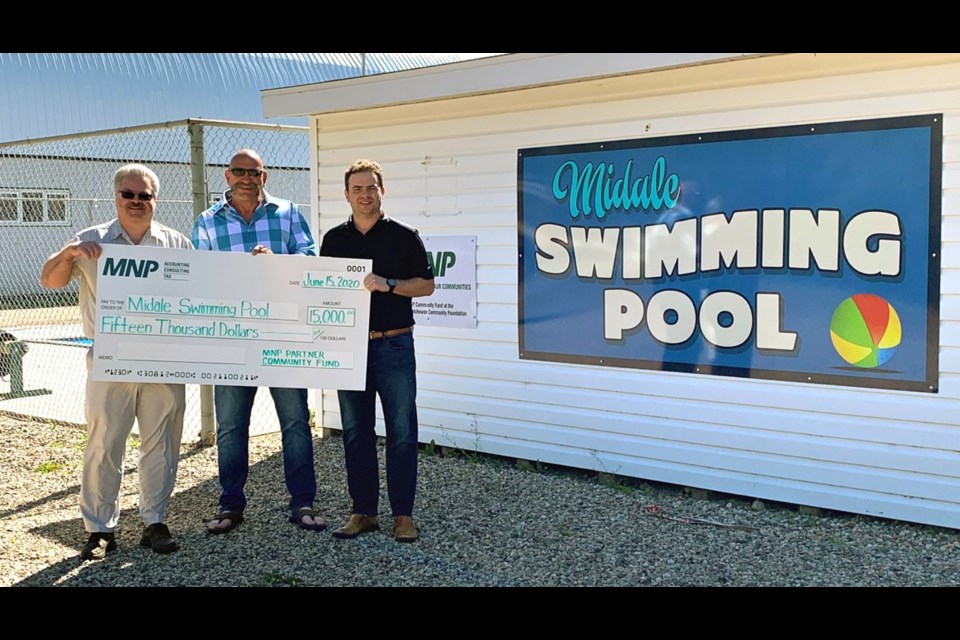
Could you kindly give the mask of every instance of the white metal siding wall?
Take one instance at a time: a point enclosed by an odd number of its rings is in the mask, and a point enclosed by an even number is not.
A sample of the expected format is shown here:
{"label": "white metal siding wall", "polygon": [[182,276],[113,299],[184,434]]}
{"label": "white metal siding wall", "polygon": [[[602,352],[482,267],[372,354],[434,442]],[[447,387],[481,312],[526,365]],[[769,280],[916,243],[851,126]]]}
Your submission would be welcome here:
{"label": "white metal siding wall", "polygon": [[[960,528],[960,65],[876,73],[447,120],[418,125],[374,126],[358,111],[355,130],[326,132],[316,118],[320,232],[343,220],[350,211],[343,197],[342,172],[355,157],[371,157],[385,166],[386,211],[429,235],[477,235],[478,328],[474,330],[417,327],[421,441],[680,484],[762,498]],[[903,115],[944,112],[940,393],[926,394],[528,361],[518,359],[516,169],[519,148]],[[340,428],[336,393],[324,393],[324,425]]]}

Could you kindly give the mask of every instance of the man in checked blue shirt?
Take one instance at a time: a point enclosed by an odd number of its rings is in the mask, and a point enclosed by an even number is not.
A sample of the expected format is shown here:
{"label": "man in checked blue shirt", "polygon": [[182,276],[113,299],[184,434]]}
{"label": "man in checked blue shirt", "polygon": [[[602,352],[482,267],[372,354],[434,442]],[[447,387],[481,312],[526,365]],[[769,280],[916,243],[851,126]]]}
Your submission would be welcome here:
{"label": "man in checked blue shirt", "polygon": [[[234,155],[225,174],[229,189],[220,201],[198,216],[192,231],[192,243],[197,250],[247,252],[255,256],[263,254],[291,254],[316,255],[316,246],[306,221],[295,204],[290,201],[272,197],[265,190],[268,174],[259,155],[254,150],[242,149]],[[209,534],[227,534],[241,523],[247,502],[244,489],[248,474],[248,446],[250,417],[258,387],[217,385],[214,392],[217,429],[219,480],[222,489],[218,513],[206,526]],[[285,481],[291,496],[289,504],[291,522],[306,530],[321,531],[327,528],[322,516],[312,508],[317,493],[306,389],[271,387],[270,391],[280,423]]]}

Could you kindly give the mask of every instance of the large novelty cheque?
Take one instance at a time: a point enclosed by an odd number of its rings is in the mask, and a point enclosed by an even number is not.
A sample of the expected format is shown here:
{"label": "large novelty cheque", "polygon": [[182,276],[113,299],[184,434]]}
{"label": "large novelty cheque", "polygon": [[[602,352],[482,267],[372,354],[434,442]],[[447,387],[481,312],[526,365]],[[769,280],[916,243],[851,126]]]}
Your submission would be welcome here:
{"label": "large novelty cheque", "polygon": [[98,290],[93,379],[103,381],[187,383],[360,390],[365,387],[370,296],[361,283],[371,268],[371,260],[289,255],[266,255],[104,245],[98,264]]}

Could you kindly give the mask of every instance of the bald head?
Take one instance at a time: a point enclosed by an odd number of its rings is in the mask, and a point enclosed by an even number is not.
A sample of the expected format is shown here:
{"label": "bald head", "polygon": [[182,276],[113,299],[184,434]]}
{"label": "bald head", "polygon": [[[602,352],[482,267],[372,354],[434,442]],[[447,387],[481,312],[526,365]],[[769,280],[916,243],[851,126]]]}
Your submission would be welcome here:
{"label": "bald head", "polygon": [[230,194],[230,201],[241,215],[252,215],[262,198],[268,175],[259,154],[251,149],[242,149],[232,156],[229,166],[224,173]]}
{"label": "bald head", "polygon": [[259,167],[263,168],[263,161],[257,152],[251,149],[240,149],[231,159],[230,166],[237,166],[236,162],[241,159],[245,159],[253,161]]}

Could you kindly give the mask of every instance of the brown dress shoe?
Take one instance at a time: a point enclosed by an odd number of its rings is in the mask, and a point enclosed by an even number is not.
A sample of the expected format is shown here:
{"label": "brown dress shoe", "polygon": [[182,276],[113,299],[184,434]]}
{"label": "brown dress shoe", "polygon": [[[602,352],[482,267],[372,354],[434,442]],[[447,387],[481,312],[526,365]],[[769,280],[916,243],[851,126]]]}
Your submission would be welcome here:
{"label": "brown dress shoe", "polygon": [[333,538],[344,539],[351,539],[368,532],[379,530],[378,517],[353,514],[346,524],[332,532]]}
{"label": "brown dress shoe", "polygon": [[409,516],[397,516],[395,519],[394,534],[396,542],[415,542],[418,538],[418,531],[411,517]]}

